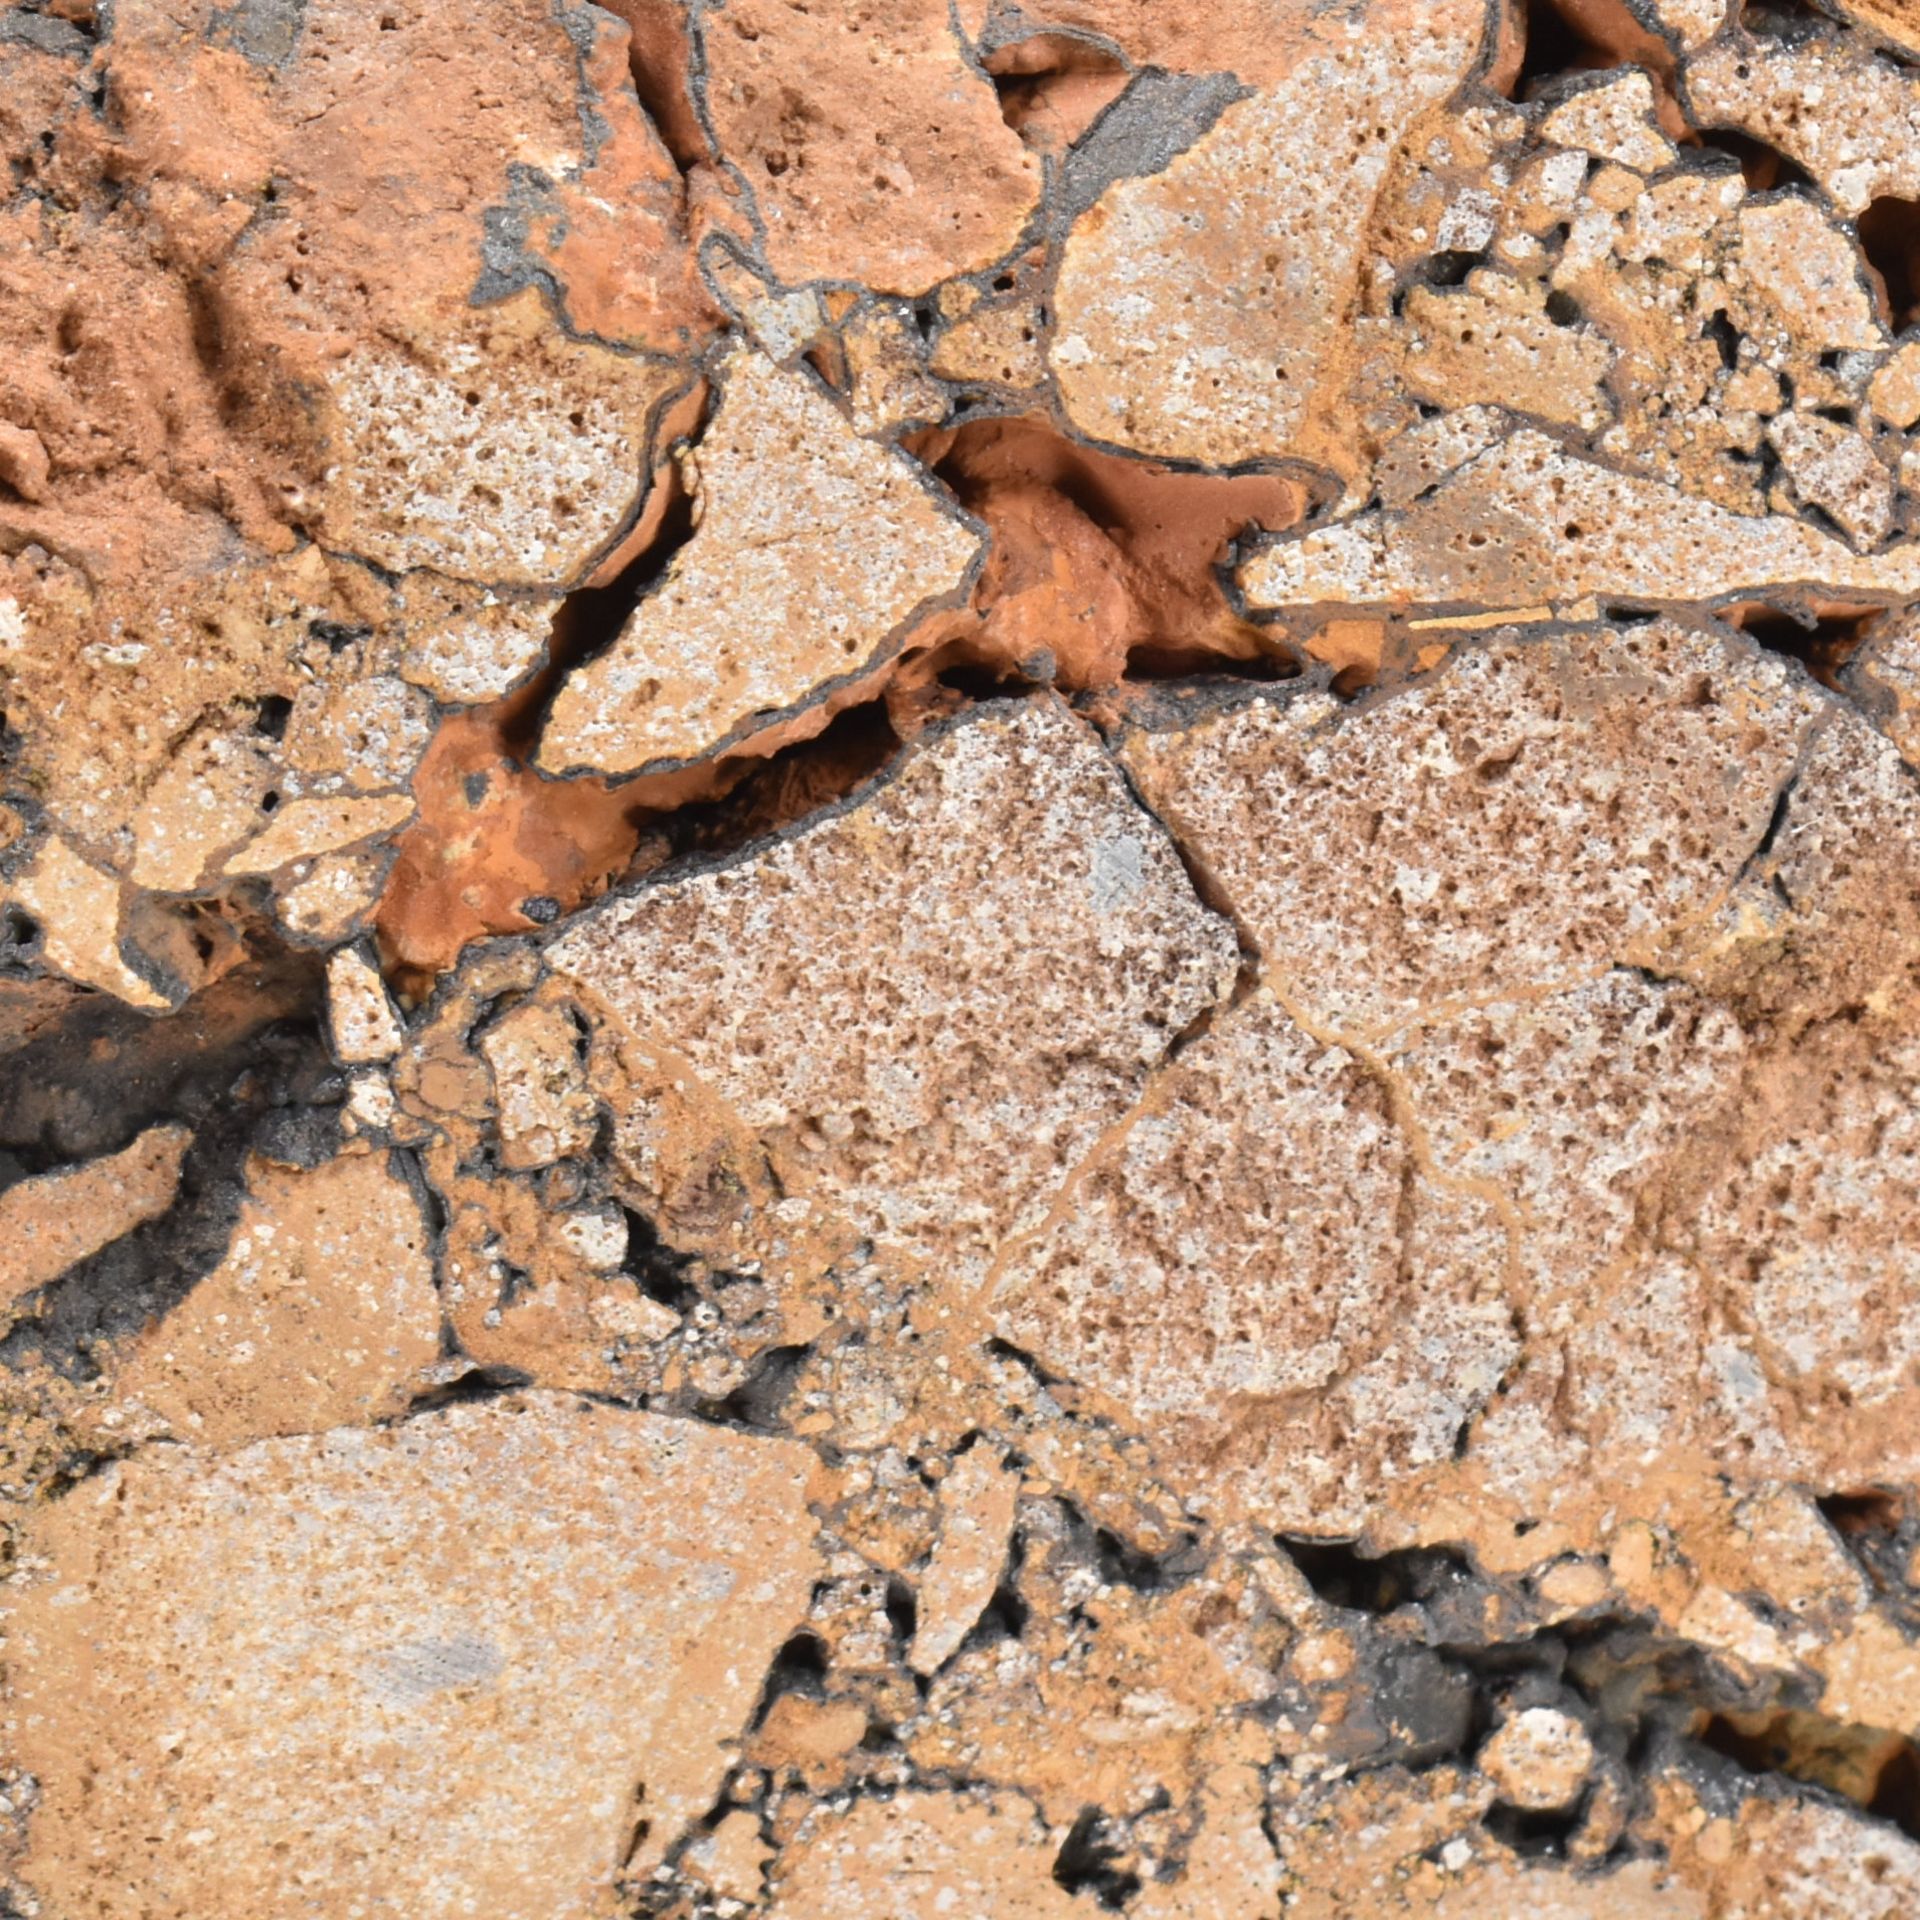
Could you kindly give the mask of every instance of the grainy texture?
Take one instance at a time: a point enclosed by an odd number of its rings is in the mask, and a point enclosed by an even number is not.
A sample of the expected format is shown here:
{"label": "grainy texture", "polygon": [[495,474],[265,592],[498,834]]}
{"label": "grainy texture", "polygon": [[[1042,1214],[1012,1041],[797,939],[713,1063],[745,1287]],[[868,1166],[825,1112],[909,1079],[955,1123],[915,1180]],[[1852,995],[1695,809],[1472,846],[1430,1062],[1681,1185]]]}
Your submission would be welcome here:
{"label": "grainy texture", "polygon": [[1909,0],[559,0],[0,0],[0,1913],[26,1920],[439,1920],[1905,1920],[1920,1910],[1920,18]]}

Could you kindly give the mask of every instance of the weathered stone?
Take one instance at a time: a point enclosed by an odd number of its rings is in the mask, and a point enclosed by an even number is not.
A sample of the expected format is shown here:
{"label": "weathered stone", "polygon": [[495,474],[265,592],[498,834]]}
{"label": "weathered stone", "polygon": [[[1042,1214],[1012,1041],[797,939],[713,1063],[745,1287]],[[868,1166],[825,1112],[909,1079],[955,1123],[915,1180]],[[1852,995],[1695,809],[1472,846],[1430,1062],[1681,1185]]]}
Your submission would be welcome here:
{"label": "weathered stone", "polygon": [[1400,512],[1378,510],[1262,548],[1243,569],[1243,584],[1253,603],[1269,607],[1326,604],[1515,609],[1547,602],[1564,609],[1601,595],[1629,605],[1699,604],[1799,588],[1896,600],[1920,592],[1920,555],[1907,545],[1879,555],[1856,556],[1842,542],[1782,514],[1753,519],[1680,494],[1676,489],[1573,458],[1545,435],[1523,430],[1456,469],[1432,494]]}
{"label": "weathered stone", "polygon": [[440,1355],[439,1315],[426,1229],[417,1198],[377,1152],[343,1154],[311,1172],[254,1162],[226,1255],[171,1312],[141,1336],[113,1384],[120,1407],[153,1415],[178,1436],[214,1447],[389,1417],[402,1411]]}
{"label": "weathered stone", "polygon": [[[1176,1034],[1224,993],[1236,963],[1230,931],[1197,901],[1163,832],[1137,808],[1093,734],[1045,698],[977,713],[921,745],[860,804],[711,872],[643,888],[586,916],[549,949],[551,963],[590,1004],[605,1009],[672,1090],[668,1101],[635,1098],[622,1118],[630,1158],[661,1200],[734,1128],[759,1136],[790,1186],[884,1245],[937,1257],[963,1289],[973,1283],[1006,1233],[1036,1224],[1059,1183],[1104,1128],[1123,1115]],[[834,903],[816,918],[800,910],[810,898]],[[682,1137],[670,1134],[675,1111],[688,1114]]]}
{"label": "weathered stone", "polygon": [[756,354],[742,351],[727,366],[719,410],[693,459],[702,519],[660,586],[643,599],[609,653],[568,677],[542,735],[540,763],[552,772],[583,766],[614,773],[699,758],[881,662],[917,610],[959,590],[977,551],[977,539],[902,456],[860,439],[807,373],[784,373]]}
{"label": "weathered stone", "polygon": [[[710,1802],[766,1661],[801,1611],[813,1573],[810,1456],[790,1444],[535,1394],[425,1414],[394,1428],[263,1441],[219,1460],[168,1448],[111,1468],[38,1516],[31,1545],[41,1570],[14,1587],[7,1610],[14,1687],[6,1718],[13,1752],[42,1782],[24,1879],[50,1908],[159,1919],[330,1903],[438,1917],[480,1908],[505,1920],[613,1914],[617,1876],[649,1871],[669,1837]],[[389,1839],[396,1805],[413,1808],[404,1848]]]}
{"label": "weathered stone", "polygon": [[177,1195],[181,1166],[192,1137],[183,1126],[150,1127],[122,1151],[79,1166],[21,1180],[0,1193],[0,1305],[9,1305],[126,1233],[165,1212]]}
{"label": "weathered stone", "polygon": [[1361,266],[1366,210],[1408,128],[1464,78],[1479,48],[1484,10],[1466,0],[1418,10],[1382,0],[1358,20],[1301,21],[1284,39],[1290,68],[1250,97],[1226,106],[1213,126],[1157,173],[1115,181],[1079,220],[1062,248],[1050,362],[1069,416],[1091,438],[1142,452],[1223,465],[1317,449],[1332,429],[1325,392],[1339,365],[1335,321],[1351,299]]}

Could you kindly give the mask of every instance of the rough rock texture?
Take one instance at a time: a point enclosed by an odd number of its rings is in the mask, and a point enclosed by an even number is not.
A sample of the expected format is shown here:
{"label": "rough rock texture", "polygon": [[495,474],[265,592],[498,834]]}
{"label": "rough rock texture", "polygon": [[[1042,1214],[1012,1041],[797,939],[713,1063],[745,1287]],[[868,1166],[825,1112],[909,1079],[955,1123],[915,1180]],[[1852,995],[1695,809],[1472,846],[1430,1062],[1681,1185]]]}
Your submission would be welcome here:
{"label": "rough rock texture", "polygon": [[0,0],[0,1913],[24,1920],[1098,1920],[1907,1920],[1920,1906],[1920,22],[1909,0],[381,0]]}

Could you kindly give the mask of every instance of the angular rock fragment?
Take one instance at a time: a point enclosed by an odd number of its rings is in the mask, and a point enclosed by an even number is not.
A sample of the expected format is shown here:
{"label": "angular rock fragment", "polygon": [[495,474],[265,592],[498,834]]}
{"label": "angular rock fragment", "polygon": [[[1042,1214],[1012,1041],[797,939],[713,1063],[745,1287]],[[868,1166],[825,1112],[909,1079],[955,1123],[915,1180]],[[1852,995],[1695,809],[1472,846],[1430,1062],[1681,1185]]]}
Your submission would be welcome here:
{"label": "angular rock fragment", "polygon": [[71,1168],[21,1180],[0,1193],[0,1305],[9,1305],[132,1229],[160,1215],[173,1203],[191,1134],[180,1126],[150,1127],[120,1152]]}
{"label": "angular rock fragment", "polygon": [[[1538,642],[1506,637],[1455,658],[1429,682],[1348,713],[1312,696],[1227,704],[1187,729],[1134,733],[1125,752],[1147,798],[1216,883],[1261,954],[1263,973],[1309,1023],[1346,1035],[1377,1033],[1446,1009],[1571,985],[1650,952],[1663,930],[1682,928],[1714,908],[1760,843],[1817,703],[1783,665],[1733,636],[1662,622],[1627,629],[1560,629]],[[1273,833],[1288,835],[1290,858],[1271,857]]]}
{"label": "angular rock fragment", "polygon": [[1420,10],[1383,0],[1356,18],[1297,24],[1285,37],[1286,70],[1222,111],[1212,128],[1158,172],[1117,181],[1082,215],[1062,247],[1050,360],[1067,414],[1089,438],[1142,452],[1225,466],[1317,448],[1329,427],[1323,391],[1337,365],[1336,325],[1360,274],[1366,210],[1409,126],[1464,78],[1479,49],[1484,10],[1463,0]]}
{"label": "angular rock fragment", "polygon": [[568,677],[541,736],[540,763],[552,772],[581,767],[616,773],[699,758],[878,663],[916,610],[959,591],[978,550],[976,538],[903,457],[859,438],[808,374],[785,372],[745,350],[727,364],[719,409],[694,456],[700,512],[699,528],[659,586],[643,599],[609,652]]}
{"label": "angular rock fragment", "polygon": [[1546,602],[1565,609],[1601,597],[1626,605],[1703,604],[1798,590],[1892,601],[1920,592],[1920,551],[1904,544],[1880,555],[1859,556],[1835,538],[1783,515],[1742,516],[1650,481],[1572,457],[1546,435],[1522,430],[1455,470],[1433,493],[1399,513],[1377,510],[1264,547],[1243,567],[1243,585],[1254,604],[1274,608],[1326,604],[1517,611]]}
{"label": "angular rock fragment", "polygon": [[424,1223],[417,1197],[377,1152],[343,1154],[311,1172],[255,1162],[225,1256],[174,1309],[141,1337],[113,1384],[122,1412],[152,1415],[180,1437],[213,1447],[389,1417],[401,1411],[440,1355],[439,1310]]}
{"label": "angular rock fragment", "polygon": [[[635,1100],[623,1116],[630,1154],[663,1199],[736,1129],[761,1138],[791,1187],[884,1245],[936,1255],[964,1289],[1008,1231],[1035,1224],[1064,1174],[1129,1105],[1175,1036],[1225,992],[1237,963],[1231,932],[1199,903],[1162,831],[1137,808],[1095,737],[1050,698],[982,709],[922,744],[859,804],[710,872],[644,887],[585,916],[550,948],[550,962],[587,1002],[610,1013],[671,1098]],[[686,1113],[688,1132],[670,1135],[674,1113]]]}
{"label": "angular rock fragment", "polygon": [[1007,1560],[1019,1479],[983,1445],[964,1452],[940,1487],[941,1528],[921,1584],[918,1622],[907,1661],[917,1672],[931,1673],[957,1648],[988,1603]]}
{"label": "angular rock fragment", "polygon": [[530,329],[503,324],[473,342],[451,342],[430,354],[363,352],[348,357],[332,380],[331,395],[340,423],[324,513],[328,542],[395,571],[423,568],[494,587],[568,586],[615,536],[638,505],[651,412],[684,381],[680,369],[527,334]]}
{"label": "angular rock fragment", "polygon": [[[38,1516],[31,1545],[38,1567],[8,1597],[11,1749],[42,1783],[23,1879],[49,1909],[170,1920],[227,1911],[291,1911],[317,1900],[400,1907],[427,1919],[482,1909],[505,1920],[612,1914],[621,1872],[647,1873],[681,1825],[707,1808],[771,1654],[801,1612],[814,1570],[810,1455],[792,1445],[549,1395],[521,1395],[422,1415],[395,1427],[263,1441],[215,1461],[188,1449],[157,1449],[108,1470]],[[405,1846],[391,1840],[395,1806],[411,1808]]]}

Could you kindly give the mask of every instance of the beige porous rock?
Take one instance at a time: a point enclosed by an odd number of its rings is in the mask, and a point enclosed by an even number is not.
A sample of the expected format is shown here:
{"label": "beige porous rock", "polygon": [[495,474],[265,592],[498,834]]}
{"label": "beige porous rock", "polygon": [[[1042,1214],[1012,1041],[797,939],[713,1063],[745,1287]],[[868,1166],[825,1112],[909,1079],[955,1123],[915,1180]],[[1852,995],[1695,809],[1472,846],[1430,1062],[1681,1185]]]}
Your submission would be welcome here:
{"label": "beige porous rock", "polygon": [[1176,1037],[1229,989],[1238,960],[1230,928],[1200,903],[1164,831],[1140,809],[1095,735],[1051,697],[983,708],[924,741],[876,787],[834,815],[705,873],[645,886],[588,914],[549,949],[550,964],[651,1063],[617,1117],[636,1171],[669,1206],[689,1171],[740,1134],[759,1138],[791,1194],[890,1248],[941,1261],[952,1283],[969,1290],[1009,1231],[1036,1225],[1067,1172],[1127,1109]]}
{"label": "beige porous rock", "polygon": [[616,773],[701,757],[876,664],[918,609],[958,594],[978,553],[978,538],[902,455],[861,438],[807,371],[786,372],[748,350],[729,361],[718,410],[692,459],[698,530],[604,656],[567,678],[541,736],[540,764],[553,773],[583,767]]}
{"label": "beige porous rock", "polygon": [[310,1172],[255,1162],[224,1259],[137,1342],[112,1386],[126,1416],[151,1415],[179,1437],[213,1447],[393,1416],[423,1387],[440,1351],[440,1312],[419,1201],[377,1151],[342,1155]]}
{"label": "beige porous rock", "polygon": [[124,1149],[85,1164],[21,1180],[0,1193],[0,1302],[9,1305],[133,1229],[165,1213],[177,1194],[183,1160],[193,1137],[183,1126],[163,1126],[148,1129]]}
{"label": "beige porous rock", "polygon": [[[615,1914],[620,1874],[649,1872],[667,1836],[708,1805],[771,1654],[802,1612],[814,1573],[811,1456],[790,1444],[539,1394],[426,1413],[398,1426],[262,1441],[219,1459],[167,1447],[110,1469],[40,1517],[31,1544],[35,1567],[8,1596],[10,1746],[41,1783],[24,1880],[49,1910],[173,1920],[225,1911],[293,1912],[317,1902],[432,1917],[484,1910],[505,1920]],[[408,1845],[395,1852],[388,1836],[397,1806],[410,1809]]]}
{"label": "beige porous rock", "polygon": [[1050,362],[1068,415],[1087,436],[1136,451],[1226,466],[1313,448],[1333,430],[1322,391],[1340,364],[1340,320],[1359,278],[1368,207],[1409,127],[1464,79],[1479,49],[1485,9],[1471,0],[1418,9],[1383,0],[1355,15],[1297,22],[1283,41],[1289,67],[1221,111],[1211,127],[1157,171],[1116,180],[1079,218],[1062,246]]}

